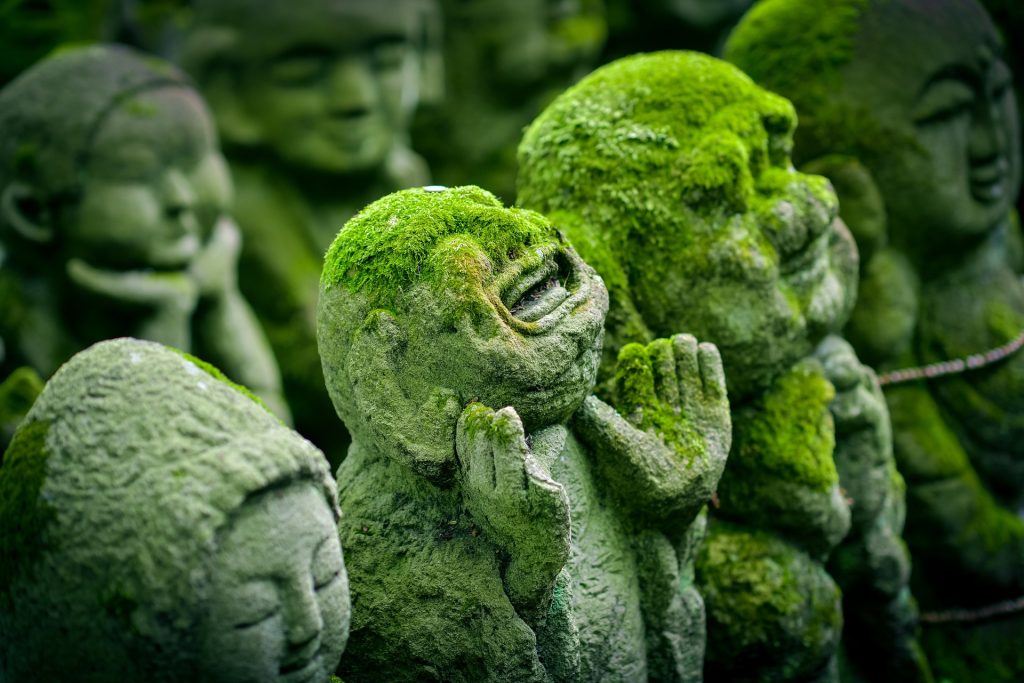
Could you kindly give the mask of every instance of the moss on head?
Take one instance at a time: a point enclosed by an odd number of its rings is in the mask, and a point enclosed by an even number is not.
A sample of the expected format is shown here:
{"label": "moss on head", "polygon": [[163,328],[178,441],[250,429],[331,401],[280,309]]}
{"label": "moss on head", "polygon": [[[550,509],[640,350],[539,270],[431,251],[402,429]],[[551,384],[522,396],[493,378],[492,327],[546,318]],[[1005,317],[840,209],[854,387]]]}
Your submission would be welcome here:
{"label": "moss on head", "polygon": [[46,448],[46,440],[49,430],[49,421],[25,422],[18,431],[0,463],[0,554],[5,559],[0,565],[0,600],[4,600],[12,579],[26,566],[31,564],[41,550],[45,528],[54,515],[52,507],[39,496],[46,477],[48,452]]}
{"label": "moss on head", "polygon": [[216,380],[225,384],[248,398],[260,406],[269,413],[273,415],[273,413],[263,400],[255,394],[247,387],[231,380],[226,376],[215,366],[189,353],[173,347],[167,347],[172,351],[178,354]]}
{"label": "moss on head", "polygon": [[[321,280],[322,288],[341,286],[352,292],[363,292],[375,306],[390,306],[398,293],[421,281],[443,282],[452,263],[451,255],[461,266],[474,267],[471,261],[457,258],[460,252],[477,245],[495,266],[517,256],[523,246],[537,246],[558,241],[557,232],[545,218],[531,211],[505,208],[491,193],[474,186],[451,188],[415,188],[393,193],[367,206],[341,229],[326,254]],[[446,254],[435,253],[443,240]],[[458,237],[470,237],[472,245]]]}

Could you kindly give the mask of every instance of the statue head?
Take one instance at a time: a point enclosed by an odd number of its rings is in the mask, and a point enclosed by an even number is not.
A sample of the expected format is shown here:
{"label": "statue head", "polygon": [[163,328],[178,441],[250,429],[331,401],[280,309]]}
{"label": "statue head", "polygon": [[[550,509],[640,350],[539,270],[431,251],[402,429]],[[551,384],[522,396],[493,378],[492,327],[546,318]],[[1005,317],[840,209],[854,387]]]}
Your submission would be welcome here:
{"label": "statue head", "polygon": [[0,140],[0,236],[15,254],[59,254],[62,261],[76,256],[100,267],[132,269],[184,269],[231,200],[231,185],[210,116],[188,80],[169,64],[122,47],[96,46],[59,52],[39,63],[0,91],[0,128],[6,132]]}
{"label": "statue head", "polygon": [[368,206],[341,229],[325,258],[318,312],[318,342],[328,389],[340,417],[360,444],[397,458],[430,479],[445,479],[454,464],[454,426],[462,407],[475,399],[493,406],[513,406],[529,430],[566,420],[590,393],[596,376],[607,297],[602,280],[576,254],[551,222],[535,212],[504,208],[493,195],[475,186],[446,189],[435,187],[411,189],[391,194]]}
{"label": "statue head", "polygon": [[705,55],[681,51],[630,56],[599,69],[558,98],[529,128],[520,147],[519,203],[548,214],[609,283],[610,301],[605,367],[611,368],[620,346],[686,331],[715,343],[721,351],[732,397],[761,388],[811,350],[825,334],[844,323],[855,293],[857,255],[847,230],[836,218],[836,199],[826,179],[794,172],[789,158],[796,118],[790,103],[757,87],[736,68]]}
{"label": "statue head", "polygon": [[1016,200],[1021,179],[1019,117],[1000,37],[983,8],[974,0],[763,0],[748,13],[730,38],[725,55],[761,85],[790,98],[802,117],[797,139],[798,162],[806,162],[829,154],[855,157],[869,173],[883,200],[890,243],[923,263],[941,253],[953,253],[990,233],[993,228],[1004,222]]}
{"label": "statue head", "polygon": [[213,109],[226,144],[243,149],[261,149],[291,167],[327,174],[354,174],[382,168],[396,149],[404,145],[410,118],[418,102],[425,72],[433,65],[429,38],[436,11],[431,0],[400,0],[384,3],[374,0],[314,0],[304,3],[300,12],[287,0],[262,1],[257,8],[243,0],[200,0],[195,3],[195,24],[183,47],[183,63],[196,78]]}
{"label": "statue head", "polygon": [[205,363],[151,342],[124,339],[102,342],[75,356],[52,377],[15,435],[0,468],[0,544],[5,560],[0,578],[0,672],[9,681],[53,679],[186,681],[325,680],[336,666],[347,638],[349,615],[347,579],[338,538],[335,487],[322,454]]}

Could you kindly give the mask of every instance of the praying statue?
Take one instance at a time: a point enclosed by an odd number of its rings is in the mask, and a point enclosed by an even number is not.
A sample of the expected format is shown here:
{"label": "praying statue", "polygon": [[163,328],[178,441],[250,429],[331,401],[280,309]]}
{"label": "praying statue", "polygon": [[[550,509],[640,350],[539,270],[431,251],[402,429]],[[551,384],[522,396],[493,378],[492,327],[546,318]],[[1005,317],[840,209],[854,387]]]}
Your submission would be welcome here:
{"label": "praying statue", "polygon": [[350,647],[338,673],[346,681],[700,681],[704,639],[703,608],[694,584],[693,560],[706,520],[700,512],[713,493],[730,446],[729,412],[719,353],[686,333],[622,347],[610,405],[594,396],[607,304],[606,284],[567,244],[559,227],[533,211],[505,208],[492,194],[473,186],[446,189],[434,186],[395,193],[372,203],[344,226],[326,255],[318,315],[318,341],[330,394],[354,438],[337,475],[342,538],[352,582],[353,616]]}
{"label": "praying statue", "polygon": [[712,505],[708,535],[697,559],[697,581],[707,609],[706,679],[718,681],[837,681],[839,645],[844,618],[840,585],[824,564],[831,553],[850,543],[863,574],[893,590],[889,601],[863,606],[878,621],[911,609],[906,588],[910,566],[899,538],[903,502],[901,482],[892,462],[888,415],[874,375],[836,333],[848,317],[856,291],[858,258],[851,236],[837,216],[837,198],[825,178],[797,173],[789,162],[796,119],[791,103],[762,89],[731,65],[695,52],[660,52],[625,58],[597,70],[554,101],[528,129],[520,147],[519,202],[550,217],[608,284],[610,301],[599,395],[608,390],[621,349],[684,331],[708,340],[720,348],[732,407],[732,450]]}
{"label": "praying statue", "polygon": [[244,389],[201,360],[157,344],[128,338],[101,342],[74,356],[50,379],[19,428],[0,465],[0,669],[0,679],[14,683],[44,680],[242,683],[246,681],[327,681],[345,648],[349,623],[348,581],[338,536],[335,486],[322,453],[282,423]]}
{"label": "praying statue", "polygon": [[[906,537],[914,560],[914,591],[922,606],[923,641],[939,680],[1019,681],[1024,674],[1022,598],[1024,591],[1024,357],[1016,351],[1024,342],[1024,248],[1014,207],[1021,183],[1021,143],[1017,105],[1001,38],[980,4],[974,0],[844,0],[840,2],[765,0],[754,7],[730,39],[727,56],[764,86],[792,99],[802,121],[795,148],[796,162],[830,176],[839,194],[842,211],[862,252],[860,296],[846,333],[862,357],[880,370],[893,423],[896,462],[907,483]],[[863,652],[867,680],[883,680],[869,668],[878,655],[870,649]]]}
{"label": "praying statue", "polygon": [[338,230],[357,210],[385,193],[428,182],[427,166],[408,146],[407,130],[430,65],[435,65],[424,37],[437,18],[432,0],[313,0],[302,3],[301,12],[288,0],[261,2],[257,8],[247,0],[195,0],[193,25],[182,46],[182,60],[212,107],[238,191],[234,213],[244,235],[238,272],[241,289],[252,302],[281,365],[285,391],[296,418],[296,428],[324,449],[335,465],[341,460],[347,442],[325,390],[315,338],[316,305],[322,257]]}
{"label": "praying statue", "polygon": [[236,282],[240,232],[229,216],[231,181],[206,107],[185,76],[169,64],[122,47],[100,45],[62,50],[37,64],[0,91],[0,291],[0,380],[25,365],[45,379],[77,351],[99,340],[130,335],[190,350],[223,368],[229,377],[250,387],[283,418],[289,419],[277,365],[265,336]]}

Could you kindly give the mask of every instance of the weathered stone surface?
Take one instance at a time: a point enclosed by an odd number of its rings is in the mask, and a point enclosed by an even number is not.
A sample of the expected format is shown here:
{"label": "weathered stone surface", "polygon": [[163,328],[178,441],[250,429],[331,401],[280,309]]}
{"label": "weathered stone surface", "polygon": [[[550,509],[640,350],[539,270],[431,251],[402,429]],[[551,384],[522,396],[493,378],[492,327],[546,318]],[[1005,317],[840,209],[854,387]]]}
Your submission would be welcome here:
{"label": "weathered stone surface", "polygon": [[[834,179],[845,217],[864,255],[858,303],[847,334],[861,355],[883,372],[964,358],[1002,346],[1020,335],[1024,322],[1020,232],[1011,212],[1019,191],[1021,167],[1018,113],[1000,38],[981,5],[974,0],[845,0],[841,2],[766,0],[754,7],[731,39],[727,55],[763,85],[792,99],[802,120],[795,152],[797,161]],[[907,483],[907,539],[915,560],[915,591],[927,611],[979,606],[1024,595],[1024,523],[1018,515],[1024,484],[1021,449],[1023,431],[1024,357],[1017,355],[979,370],[893,387],[886,391],[894,428],[895,458]],[[868,622],[858,632],[867,645],[860,660],[872,680],[911,680],[910,648],[898,648],[890,659],[879,658],[877,644],[909,644],[912,611],[893,610],[891,627]],[[957,678],[964,669],[950,648],[971,640],[963,636],[932,648],[937,676]],[[1014,661],[994,652],[990,670],[974,670],[979,680],[1017,680],[1022,674]],[[864,589],[847,590],[852,601],[869,588],[866,576],[856,580]],[[863,552],[875,546],[868,527],[862,527]],[[897,600],[896,583],[872,593]],[[896,533],[902,513],[898,504],[889,515]],[[964,661],[976,662],[976,655],[964,649]],[[924,641],[934,646],[944,638],[931,636]],[[893,628],[909,637],[892,638]]]}
{"label": "weathered stone surface", "polygon": [[324,680],[333,669],[345,645],[349,620],[348,584],[337,535],[335,487],[322,454],[207,364],[151,342],[121,339],[100,343],[76,355],[50,379],[17,432],[0,468],[0,672],[7,681],[66,680],[102,681],[121,680],[186,681],[293,680],[300,669]]}
{"label": "weathered stone surface", "polygon": [[0,252],[0,335],[6,352],[0,360],[0,374],[26,364],[46,378],[74,353],[98,340],[129,334],[190,350],[220,365],[233,379],[247,384],[287,420],[289,413],[281,394],[278,368],[257,321],[236,284],[239,232],[226,213],[231,200],[231,184],[206,107],[181,73],[167,63],[121,47],[95,46],[61,51],[34,66],[0,92]]}
{"label": "weathered stone surface", "polygon": [[336,466],[348,443],[325,391],[315,337],[317,293],[323,254],[339,229],[359,208],[385,193],[428,182],[427,166],[407,145],[408,127],[424,83],[424,70],[434,46],[423,41],[437,10],[432,0],[318,0],[304,2],[300,12],[290,0],[262,1],[257,9],[247,0],[200,0],[195,3],[195,22],[184,43],[182,60],[212,106],[236,182],[237,198],[234,212],[244,236],[239,271],[241,289],[253,303],[281,364],[286,394],[296,416],[296,427],[325,450]]}
{"label": "weathered stone surface", "polygon": [[353,435],[353,446],[338,472],[341,531],[353,584],[352,644],[339,672],[345,680],[452,681],[700,680],[704,633],[703,605],[694,587],[691,563],[705,524],[699,512],[715,490],[729,445],[729,418],[718,352],[686,335],[623,347],[611,387],[620,413],[593,395],[608,299],[603,281],[576,254],[552,224],[535,212],[504,208],[494,196],[474,186],[441,190],[417,189],[391,194],[366,208],[342,229],[325,258],[317,337],[332,399]]}
{"label": "weathered stone surface", "polygon": [[[712,340],[721,350],[732,403],[733,451],[721,482],[706,545],[697,564],[697,579],[708,605],[708,657],[704,672],[715,680],[836,680],[836,653],[842,621],[838,587],[824,568],[824,559],[850,529],[850,512],[837,468],[836,423],[842,424],[842,406],[864,401],[849,397],[861,383],[843,376],[863,368],[841,343],[822,340],[846,321],[855,295],[857,258],[852,239],[837,217],[836,196],[823,178],[795,173],[789,160],[796,119],[790,103],[763,90],[731,65],[697,53],[664,52],[622,59],[596,71],[556,100],[529,128],[520,147],[519,203],[548,214],[608,283],[611,295],[602,376],[610,376],[617,354],[627,344],[684,331]],[[875,399],[870,427],[882,438],[888,426],[884,406]]]}

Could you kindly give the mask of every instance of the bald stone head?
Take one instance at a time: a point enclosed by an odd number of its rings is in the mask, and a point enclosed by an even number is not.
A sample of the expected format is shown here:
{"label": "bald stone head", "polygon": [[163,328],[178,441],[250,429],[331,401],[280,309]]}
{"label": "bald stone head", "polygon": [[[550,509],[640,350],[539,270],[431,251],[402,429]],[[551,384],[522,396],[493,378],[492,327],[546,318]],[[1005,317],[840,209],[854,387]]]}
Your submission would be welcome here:
{"label": "bald stone head", "polygon": [[808,353],[822,336],[844,322],[851,306],[856,275],[856,255],[846,230],[836,219],[836,198],[825,179],[796,173],[789,162],[796,117],[789,102],[762,89],[733,66],[699,53],[665,52],[628,57],[601,68],[556,99],[529,128],[520,147],[519,202],[547,214],[564,229],[584,257],[608,280],[611,299],[604,366],[611,368],[621,345],[689,331],[716,344],[721,350],[731,393],[741,396],[768,384],[774,376]]}
{"label": "bald stone head", "polygon": [[0,548],[5,559],[0,575],[0,673],[8,682],[40,679],[192,681],[295,680],[295,671],[324,681],[337,663],[347,638],[349,615],[347,580],[337,534],[335,488],[322,454],[207,364],[151,342],[123,339],[99,343],[71,359],[51,379],[18,430],[0,465]]}

